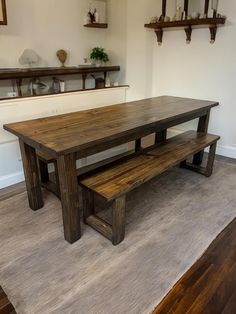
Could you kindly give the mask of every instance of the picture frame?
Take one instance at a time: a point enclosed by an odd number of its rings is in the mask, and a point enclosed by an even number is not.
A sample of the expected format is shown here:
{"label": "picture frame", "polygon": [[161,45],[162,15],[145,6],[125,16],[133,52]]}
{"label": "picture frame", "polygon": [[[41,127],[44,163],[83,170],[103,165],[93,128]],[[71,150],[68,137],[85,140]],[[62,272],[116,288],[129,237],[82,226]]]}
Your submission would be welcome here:
{"label": "picture frame", "polygon": [[0,25],[7,25],[7,17],[6,4],[6,0],[0,0]]}

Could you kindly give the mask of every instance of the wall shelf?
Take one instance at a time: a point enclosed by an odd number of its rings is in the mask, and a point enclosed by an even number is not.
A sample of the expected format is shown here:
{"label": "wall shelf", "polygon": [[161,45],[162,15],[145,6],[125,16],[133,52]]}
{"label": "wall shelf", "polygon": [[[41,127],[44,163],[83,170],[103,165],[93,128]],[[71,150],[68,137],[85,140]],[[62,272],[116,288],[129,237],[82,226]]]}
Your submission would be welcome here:
{"label": "wall shelf", "polygon": [[189,4],[189,0],[184,0],[184,5],[182,15],[182,19],[175,21],[164,22],[166,15],[167,4],[167,0],[162,0],[162,13],[159,19],[159,22],[146,24],[145,25],[146,28],[154,29],[157,37],[158,44],[161,45],[162,42],[164,29],[175,30],[173,29],[184,28],[186,35],[186,42],[189,43],[191,42],[192,28],[205,28],[209,27],[210,33],[210,43],[214,43],[215,41],[217,30],[218,25],[223,25],[226,21],[226,17],[220,16],[222,15],[217,14],[217,7],[214,8],[213,13],[213,17],[209,17],[208,13],[209,9],[210,0],[205,0],[204,10],[203,14],[204,18],[192,19],[188,19]]}
{"label": "wall shelf", "polygon": [[219,17],[221,18],[212,18],[198,19],[184,20],[178,21],[162,22],[145,24],[145,27],[150,29],[154,29],[155,32],[157,36],[158,43],[160,44],[162,43],[163,35],[163,29],[171,29],[182,28],[185,30],[186,34],[186,39],[188,43],[191,41],[192,28],[194,27],[196,28],[209,27],[210,31],[211,38],[210,40],[212,44],[215,41],[217,29],[217,26],[225,24],[227,18],[223,17]]}
{"label": "wall shelf", "polygon": [[98,67],[93,66],[89,67],[57,67],[35,68],[30,69],[18,68],[14,68],[0,69],[0,80],[12,80],[13,86],[16,84],[18,94],[21,98],[22,94],[22,90],[21,90],[23,79],[30,79],[44,77],[48,77],[74,75],[81,75],[83,84],[82,90],[86,90],[86,80],[89,74],[102,73],[104,74],[104,78],[105,80],[108,72],[120,71],[120,66],[104,66]]}
{"label": "wall shelf", "polygon": [[84,27],[91,28],[104,28],[102,29],[108,28],[108,24],[106,23],[91,23],[89,24],[85,24]]}

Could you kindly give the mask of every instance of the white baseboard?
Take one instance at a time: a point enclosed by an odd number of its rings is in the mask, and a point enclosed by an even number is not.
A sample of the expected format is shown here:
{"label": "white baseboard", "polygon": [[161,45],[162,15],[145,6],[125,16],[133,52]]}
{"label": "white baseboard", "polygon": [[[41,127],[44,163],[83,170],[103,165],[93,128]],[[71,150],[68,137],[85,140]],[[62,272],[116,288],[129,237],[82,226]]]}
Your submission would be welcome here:
{"label": "white baseboard", "polygon": [[[126,152],[128,149],[127,145],[122,145],[109,150],[105,152],[102,152],[96,155],[91,156],[87,159],[83,159],[83,161],[78,161],[77,166],[78,167],[85,166],[89,164],[97,162],[101,160],[115,156]],[[24,173],[21,171],[14,173],[0,177],[0,189],[19,183],[24,181]],[[51,170],[53,169],[49,169],[49,171]]]}
{"label": "white baseboard", "polygon": [[[230,146],[225,146],[218,144],[217,147],[216,154],[222,156],[230,158],[236,159],[236,147]],[[172,137],[173,136],[180,134],[182,131],[174,129],[170,129],[169,131],[168,129],[168,136]]]}
{"label": "white baseboard", "polygon": [[0,189],[16,184],[25,181],[23,172],[15,172],[17,173],[12,173],[12,174],[0,177]]}
{"label": "white baseboard", "polygon": [[[14,173],[0,177],[0,189],[16,184],[20,182],[24,181],[24,175],[22,171],[21,171]],[[109,151],[104,154],[104,152],[99,154],[95,156],[91,156],[87,162],[85,161],[86,165],[88,161],[88,163],[93,163],[99,160],[123,153],[127,150],[127,146],[123,145]],[[218,144],[216,153],[219,155],[227,157],[236,159],[236,147],[235,147],[219,145]],[[169,130],[168,131],[168,136],[174,136],[181,133],[181,131],[175,129],[171,129]],[[153,144],[151,143],[151,141],[149,145]]]}

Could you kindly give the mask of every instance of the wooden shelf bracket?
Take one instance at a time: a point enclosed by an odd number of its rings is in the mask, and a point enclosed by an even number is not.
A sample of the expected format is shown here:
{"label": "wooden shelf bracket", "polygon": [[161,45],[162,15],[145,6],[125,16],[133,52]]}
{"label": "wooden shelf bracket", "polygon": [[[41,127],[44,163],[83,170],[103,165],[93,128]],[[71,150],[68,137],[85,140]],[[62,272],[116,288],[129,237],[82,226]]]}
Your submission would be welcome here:
{"label": "wooden shelf bracket", "polygon": [[186,29],[185,27],[186,39],[186,43],[189,44],[190,44],[191,40],[192,31],[192,27],[189,25]]}
{"label": "wooden shelf bracket", "polygon": [[159,28],[160,29],[156,29],[155,32],[157,37],[157,41],[159,46],[162,44],[163,34],[163,29]]}
{"label": "wooden shelf bracket", "polygon": [[215,42],[217,30],[217,25],[210,25],[209,28],[211,37],[210,39],[210,43],[213,44]]}

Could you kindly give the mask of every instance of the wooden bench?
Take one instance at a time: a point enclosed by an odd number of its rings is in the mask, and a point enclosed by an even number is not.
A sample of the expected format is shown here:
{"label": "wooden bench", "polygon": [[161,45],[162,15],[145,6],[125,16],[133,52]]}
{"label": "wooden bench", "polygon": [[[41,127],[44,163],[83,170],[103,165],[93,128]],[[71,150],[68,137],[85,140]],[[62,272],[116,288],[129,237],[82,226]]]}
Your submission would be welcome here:
{"label": "wooden bench", "polygon": [[[37,151],[37,155],[40,174],[41,181],[41,185],[48,190],[53,193],[60,199],[60,191],[58,175],[58,169],[56,159],[52,158],[48,154]],[[125,157],[130,155],[135,151],[131,150],[124,153],[119,154],[112,157],[106,158],[100,161],[87,166],[82,167],[78,169],[77,168],[77,173],[78,177],[87,173],[91,171],[112,163]],[[51,164],[55,165],[54,166],[54,171],[50,175],[49,172],[48,166]]]}
{"label": "wooden bench", "polygon": [[[220,138],[219,136],[201,133],[194,131],[188,131],[165,141],[165,142],[141,151],[114,164],[101,169],[96,170],[80,178],[80,185],[82,188],[84,217],[85,223],[89,225],[106,237],[115,245],[119,244],[124,239],[125,233],[125,216],[126,194],[137,187],[159,175],[176,165],[198,172],[208,177],[212,174],[215,153],[217,142]],[[99,195],[108,202],[112,203],[112,225],[95,215],[94,198],[95,194]],[[205,149],[210,146],[207,164],[205,168],[201,167],[197,167],[187,162],[186,159]]]}

